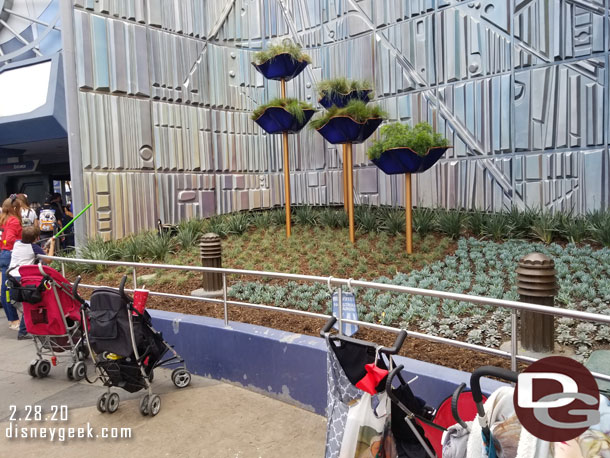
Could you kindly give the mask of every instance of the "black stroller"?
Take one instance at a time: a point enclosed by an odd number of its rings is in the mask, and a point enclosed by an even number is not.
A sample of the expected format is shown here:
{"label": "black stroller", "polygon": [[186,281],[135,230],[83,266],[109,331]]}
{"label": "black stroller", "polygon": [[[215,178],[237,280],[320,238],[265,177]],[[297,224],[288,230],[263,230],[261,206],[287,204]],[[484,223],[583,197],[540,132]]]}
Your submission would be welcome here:
{"label": "black stroller", "polygon": [[[371,449],[378,447],[372,456],[397,456],[401,458],[422,458],[435,457],[433,447],[419,421],[431,424],[435,411],[421,399],[416,397],[400,373],[401,366],[393,371],[392,355],[397,354],[407,336],[406,330],[400,332],[391,348],[337,334],[329,334],[337,318],[331,317],[319,334],[326,339],[328,347],[327,374],[328,391],[326,453],[326,458],[336,458],[340,456],[354,456],[353,452],[346,452],[346,442],[354,439],[346,437],[349,421],[350,409],[359,402],[365,392],[382,394],[386,393],[391,400],[391,425],[382,432],[376,429],[374,436],[379,438],[374,446],[371,441]],[[366,426],[360,429],[357,457],[363,444],[362,437],[366,428],[370,428]],[[401,382],[397,388],[391,386],[391,380],[395,377]],[[373,365],[381,370],[377,377],[369,377],[374,370]],[[362,383],[366,379],[366,386]]]}
{"label": "black stroller", "polygon": [[[108,390],[98,398],[97,407],[100,412],[114,413],[119,408],[119,394],[111,391],[111,387],[119,387],[131,393],[144,389],[148,391],[140,401],[140,413],[145,416],[149,415],[154,416],[159,412],[161,405],[160,397],[152,392],[151,385],[156,367],[178,364],[182,365],[172,371],[171,378],[176,387],[183,388],[190,384],[191,376],[179,354],[164,340],[162,334],[153,329],[150,316],[145,310],[142,314],[133,307],[133,300],[125,294],[124,288],[127,277],[124,275],[118,291],[110,288],[99,288],[93,292],[88,305],[76,292],[80,277],[75,282],[74,293],[83,305],[83,318],[88,320],[91,328],[85,330],[91,356],[99,377]],[[170,357],[163,359],[167,352],[171,353]]]}

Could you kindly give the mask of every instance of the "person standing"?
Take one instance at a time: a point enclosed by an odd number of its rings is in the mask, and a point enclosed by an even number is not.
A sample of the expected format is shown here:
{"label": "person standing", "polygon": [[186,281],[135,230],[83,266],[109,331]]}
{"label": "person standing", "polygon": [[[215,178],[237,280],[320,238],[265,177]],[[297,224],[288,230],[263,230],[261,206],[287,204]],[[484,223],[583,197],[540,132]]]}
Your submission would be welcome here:
{"label": "person standing", "polygon": [[[21,240],[15,242],[8,271],[16,280],[20,281],[20,276],[18,268],[21,266],[35,264],[37,261],[37,255],[43,255],[47,254],[40,246],[35,243],[39,241],[40,229],[35,226],[23,227]],[[27,333],[23,312],[22,314],[17,339],[20,340],[32,337]],[[48,255],[53,257],[55,244],[51,242],[49,245],[49,250]]]}
{"label": "person standing", "polygon": [[52,238],[58,229],[61,228],[61,223],[59,219],[58,221],[57,207],[54,203],[53,205],[51,195],[45,201],[44,205],[40,209],[39,216],[38,214],[41,241],[45,243]]}
{"label": "person standing", "polygon": [[19,202],[21,210],[21,217],[22,227],[38,226],[38,220],[36,212],[30,207],[27,196],[26,194],[18,194],[17,199]]}
{"label": "person standing", "polygon": [[1,296],[1,302],[8,320],[10,329],[19,330],[20,321],[16,309],[7,299],[6,272],[10,264],[12,251],[15,241],[20,240],[22,236],[21,211],[16,194],[12,194],[8,199],[5,199],[2,205],[2,212],[0,215],[0,228],[2,232],[0,240],[0,261],[1,279],[2,283],[0,292]]}

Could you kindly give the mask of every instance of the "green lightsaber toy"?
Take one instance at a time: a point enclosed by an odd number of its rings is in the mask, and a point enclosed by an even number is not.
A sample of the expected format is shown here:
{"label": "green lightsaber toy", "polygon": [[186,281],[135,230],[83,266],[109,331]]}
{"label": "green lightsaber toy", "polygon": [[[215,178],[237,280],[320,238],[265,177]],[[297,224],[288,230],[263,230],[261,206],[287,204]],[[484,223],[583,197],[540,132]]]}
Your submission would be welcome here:
{"label": "green lightsaber toy", "polygon": [[56,234],[52,238],[55,239],[69,227],[85,212],[92,206],[92,203],[90,203],[74,217]]}

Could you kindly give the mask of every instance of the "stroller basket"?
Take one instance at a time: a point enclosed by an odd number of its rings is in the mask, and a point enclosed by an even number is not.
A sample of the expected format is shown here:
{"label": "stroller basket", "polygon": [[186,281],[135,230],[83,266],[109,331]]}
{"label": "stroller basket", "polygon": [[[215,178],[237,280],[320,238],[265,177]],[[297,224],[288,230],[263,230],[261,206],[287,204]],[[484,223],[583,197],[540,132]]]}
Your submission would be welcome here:
{"label": "stroller basket", "polygon": [[121,388],[130,393],[136,392],[146,387],[142,379],[140,368],[137,362],[130,359],[122,359],[116,360],[102,359],[97,364],[98,368],[103,372],[108,379],[111,385]]}

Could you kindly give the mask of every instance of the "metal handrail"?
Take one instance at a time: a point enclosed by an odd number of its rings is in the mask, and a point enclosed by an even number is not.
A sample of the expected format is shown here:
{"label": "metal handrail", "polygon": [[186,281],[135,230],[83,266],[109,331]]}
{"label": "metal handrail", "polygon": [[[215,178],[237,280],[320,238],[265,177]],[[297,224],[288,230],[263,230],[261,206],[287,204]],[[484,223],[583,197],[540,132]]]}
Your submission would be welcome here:
{"label": "metal handrail", "polygon": [[[135,280],[135,268],[144,268],[219,273],[223,274],[223,299],[191,296],[151,291],[148,294],[152,296],[168,297],[215,303],[224,305],[224,322],[228,324],[228,305],[240,306],[293,314],[323,319],[327,319],[329,315],[251,303],[227,300],[226,274],[243,275],[312,282],[338,286],[341,290],[342,286],[368,288],[392,292],[467,302],[475,304],[509,308],[514,316],[517,310],[534,312],[577,319],[585,321],[592,321],[610,324],[610,315],[605,315],[521,302],[473,295],[432,290],[358,280],[287,273],[211,267],[129,262],[85,259],[38,255],[38,259],[60,262],[64,271],[64,262],[113,266],[133,267]],[[432,335],[409,331],[409,335],[413,337],[511,359],[512,370],[516,370],[516,361],[534,362],[538,359],[517,354],[517,337],[514,318],[511,335],[511,352]],[[356,324],[360,326],[396,333],[400,332],[400,329],[378,324],[340,318],[338,324],[341,333],[343,323]],[[594,377],[610,382],[610,376],[593,372]],[[81,284],[83,288],[93,289],[100,286]]]}
{"label": "metal handrail", "polygon": [[40,259],[52,261],[132,267],[137,268],[147,268],[180,270],[266,277],[282,279],[323,283],[339,286],[347,286],[368,288],[401,293],[474,303],[475,304],[495,306],[579,319],[586,321],[596,321],[610,324],[610,315],[605,315],[515,301],[464,294],[395,285],[358,280],[275,272],[195,266],[187,266],[164,264],[142,263],[71,258],[37,255]]}

